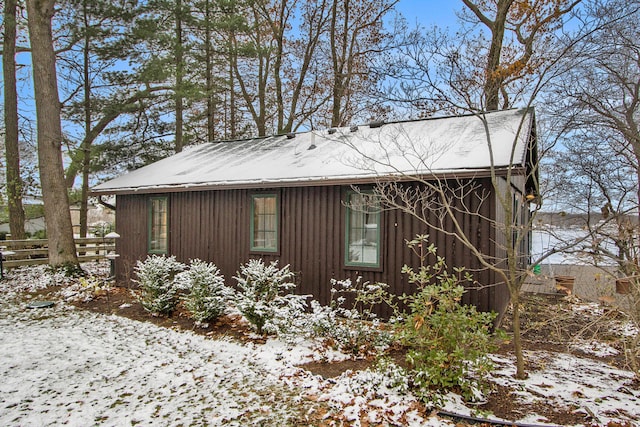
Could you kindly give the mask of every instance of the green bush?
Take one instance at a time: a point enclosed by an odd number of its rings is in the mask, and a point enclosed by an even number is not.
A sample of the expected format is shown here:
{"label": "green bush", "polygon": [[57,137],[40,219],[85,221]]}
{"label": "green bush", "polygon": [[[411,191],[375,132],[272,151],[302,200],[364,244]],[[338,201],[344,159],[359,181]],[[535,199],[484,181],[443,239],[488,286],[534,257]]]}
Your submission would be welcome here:
{"label": "green bush", "polygon": [[[432,245],[426,246],[428,236],[418,236],[415,240],[408,242],[409,247],[421,258],[421,267],[417,270],[404,265],[402,272],[407,275],[409,282],[416,285],[416,293],[400,297],[409,309],[408,313],[403,313],[398,328],[399,337],[408,350],[406,357],[408,364],[408,374],[418,395],[425,401],[436,401],[442,394],[452,390],[458,392],[469,401],[477,400],[478,394],[483,392],[486,387],[486,376],[492,367],[488,354],[496,347],[491,330],[496,314],[477,311],[476,306],[462,305],[461,300],[465,290],[462,284],[471,282],[471,276],[462,269],[455,269],[453,274],[449,273],[444,259],[436,255],[436,248]],[[435,256],[436,262],[432,265],[425,264],[427,256]]]}
{"label": "green bush", "polygon": [[25,233],[25,237],[28,239],[47,239],[46,230],[38,230],[32,233],[27,231]]}
{"label": "green bush", "polygon": [[327,345],[344,352],[359,356],[375,353],[379,349],[387,347],[393,340],[392,334],[381,325],[374,312],[374,308],[384,303],[391,304],[393,297],[387,292],[388,284],[363,282],[359,276],[354,283],[349,279],[341,280],[331,279],[331,292],[332,298],[329,306],[322,306],[316,301],[311,301],[312,312],[309,321],[309,325],[313,336],[324,340]]}
{"label": "green bush", "polygon": [[277,266],[277,260],[267,265],[261,260],[251,260],[240,267],[240,271],[234,277],[238,283],[238,291],[235,297],[237,307],[247,320],[254,326],[258,333],[278,333],[291,326],[295,319],[299,317],[306,307],[307,296],[295,295],[290,293],[296,285],[292,282],[294,275],[289,269],[288,265],[280,269]]}
{"label": "green bush", "polygon": [[100,221],[90,226],[90,232],[93,236],[97,237],[101,237],[103,238],[108,234],[115,231],[115,224],[103,221]]}
{"label": "green bush", "polygon": [[215,320],[223,314],[232,295],[232,291],[229,287],[225,286],[224,278],[216,265],[197,259],[191,261],[188,270],[178,273],[174,279],[179,288],[185,289],[189,291],[183,298],[186,308],[190,313],[192,318],[198,323]]}
{"label": "green bush", "polygon": [[175,276],[179,273],[184,270],[186,266],[176,260],[175,256],[168,257],[155,255],[150,255],[143,261],[138,261],[134,270],[137,276],[136,282],[140,285],[141,292],[140,301],[144,309],[154,314],[164,314],[168,315],[174,311],[179,300],[178,295],[179,286],[174,280]]}

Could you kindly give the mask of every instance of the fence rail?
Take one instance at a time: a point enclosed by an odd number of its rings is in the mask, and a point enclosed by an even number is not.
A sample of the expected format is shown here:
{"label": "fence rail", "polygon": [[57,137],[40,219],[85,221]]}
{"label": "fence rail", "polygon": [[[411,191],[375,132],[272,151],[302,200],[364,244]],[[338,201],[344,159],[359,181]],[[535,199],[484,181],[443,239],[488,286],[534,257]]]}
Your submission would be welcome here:
{"label": "fence rail", "polygon": [[[0,252],[2,253],[3,267],[7,269],[22,266],[48,264],[48,239],[29,239],[27,240],[12,240],[0,241]],[[76,238],[75,241],[78,258],[80,262],[84,262],[103,259],[110,253],[115,252],[115,239],[111,238],[105,238]]]}

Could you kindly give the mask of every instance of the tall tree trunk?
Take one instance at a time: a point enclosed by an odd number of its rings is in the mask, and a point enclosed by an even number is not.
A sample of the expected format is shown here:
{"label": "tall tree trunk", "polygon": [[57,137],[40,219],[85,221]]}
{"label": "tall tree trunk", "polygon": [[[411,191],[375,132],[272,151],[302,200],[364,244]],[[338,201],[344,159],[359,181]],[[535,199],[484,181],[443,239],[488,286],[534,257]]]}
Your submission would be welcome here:
{"label": "tall tree trunk", "polygon": [[249,30],[251,34],[249,43],[241,42],[242,50],[249,46],[251,50],[251,65],[255,70],[255,74],[244,74],[238,66],[239,44],[232,30],[230,41],[234,78],[237,83],[240,95],[254,122],[259,138],[267,135],[267,98],[271,64],[273,53],[270,47],[272,41],[269,36],[264,30],[264,25],[258,5],[253,5],[252,10],[252,25]]}
{"label": "tall tree trunk", "polygon": [[231,140],[235,140],[237,137],[237,128],[236,105],[235,80],[235,72],[237,57],[237,51],[234,44],[235,32],[231,30],[229,41],[229,114],[229,135]]}
{"label": "tall tree trunk", "polygon": [[215,107],[216,105],[213,93],[213,83],[214,79],[213,72],[213,50],[211,45],[212,39],[212,31],[210,22],[212,21],[211,4],[210,0],[206,0],[205,7],[205,54],[206,74],[205,78],[207,106],[207,142],[215,141]]}
{"label": "tall tree trunk", "polygon": [[277,119],[277,134],[292,131],[289,129],[285,128],[284,117],[284,101],[282,75],[282,71],[284,50],[286,21],[286,10],[287,4],[286,0],[282,0],[279,5],[279,9],[275,19],[269,21],[272,29],[275,43],[274,73],[276,97]]}
{"label": "tall tree trunk", "polygon": [[86,237],[88,230],[88,207],[89,185],[90,159],[91,161],[90,143],[86,137],[91,131],[92,118],[91,111],[91,92],[90,69],[90,43],[88,9],[87,0],[83,0],[83,12],[85,35],[84,41],[83,62],[84,95],[85,129],[85,137],[82,143],[82,153],[83,157],[82,166],[82,182],[81,195],[80,218],[80,237]]}
{"label": "tall tree trunk", "polygon": [[55,0],[27,0],[28,23],[32,55],[34,88],[36,107],[37,133],[39,168],[48,238],[48,252],[50,266],[69,266],[79,268],[73,235],[68,196],[65,184],[62,156],[62,135],[60,113],[60,104],[57,84],[56,61],[53,45],[51,22],[54,12]]}
{"label": "tall tree trunk", "polygon": [[3,67],[4,89],[4,112],[5,134],[6,176],[9,213],[9,227],[13,239],[25,239],[25,216],[22,203],[22,183],[20,172],[17,89],[15,51],[16,53],[16,24],[17,0],[5,0],[4,21],[5,25],[4,38]]}
{"label": "tall tree trunk", "polygon": [[[332,7],[330,33],[331,53],[333,73],[332,104],[332,112],[331,127],[337,127],[341,125],[341,110],[342,98],[344,91],[344,60],[346,56],[346,51],[347,45],[346,41],[347,33],[344,27],[341,33],[343,38],[339,47],[336,43],[340,33],[338,30],[338,0],[334,0]],[[348,0],[346,1],[344,14],[348,14]],[[345,15],[343,24],[347,26],[348,19]]]}
{"label": "tall tree trunk", "polygon": [[175,27],[176,46],[175,51],[176,77],[175,97],[176,111],[175,152],[181,152],[183,148],[183,87],[183,79],[184,67],[182,31],[182,19],[183,15],[182,8],[182,0],[176,0]]}
{"label": "tall tree trunk", "polygon": [[491,31],[492,38],[488,58],[486,73],[486,78],[484,90],[485,96],[486,111],[491,111],[498,110],[499,106],[499,94],[503,84],[503,77],[500,72],[500,63],[503,44],[505,33],[505,26],[508,12],[514,0],[499,0],[497,6],[496,17],[489,27]]}

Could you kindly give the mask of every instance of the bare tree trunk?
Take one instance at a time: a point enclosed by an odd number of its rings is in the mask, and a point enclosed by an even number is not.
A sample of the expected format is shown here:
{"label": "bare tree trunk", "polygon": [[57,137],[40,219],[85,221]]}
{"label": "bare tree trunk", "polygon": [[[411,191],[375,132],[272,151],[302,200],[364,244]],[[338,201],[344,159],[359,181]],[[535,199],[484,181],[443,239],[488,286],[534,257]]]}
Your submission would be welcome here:
{"label": "bare tree trunk", "polygon": [[233,32],[230,36],[229,49],[229,121],[229,136],[231,140],[235,140],[237,137],[237,125],[236,110],[235,87],[235,73],[234,75],[235,62],[237,59],[233,50],[232,37],[236,37]]}
{"label": "bare tree trunk", "polygon": [[[234,79],[238,86],[239,92],[254,122],[259,138],[267,135],[267,101],[271,62],[274,56],[273,50],[264,47],[270,45],[271,40],[263,28],[263,24],[258,5],[252,5],[252,27],[250,28],[252,49],[251,65],[255,70],[255,74],[244,74],[239,67],[238,61],[239,49],[239,44],[232,30],[230,41]],[[243,41],[242,46],[247,46]],[[254,84],[256,88],[253,92]]]}
{"label": "bare tree trunk", "polygon": [[285,129],[284,116],[284,101],[282,75],[281,75],[283,63],[285,36],[285,30],[287,23],[286,16],[287,0],[282,0],[278,6],[276,17],[272,20],[268,13],[266,18],[269,18],[269,23],[272,29],[275,43],[274,74],[276,98],[277,120],[277,133],[291,132],[291,129]]}
{"label": "bare tree trunk", "polygon": [[50,266],[65,266],[79,268],[73,235],[68,196],[65,183],[62,156],[62,134],[60,118],[60,104],[57,85],[56,60],[53,46],[51,22],[54,12],[55,0],[27,0],[28,23],[32,54],[34,88],[36,108],[39,169],[44,203],[45,219],[49,244],[48,252]]}
{"label": "bare tree trunk", "polygon": [[182,4],[182,0],[176,0],[176,14],[175,18],[176,22],[175,27],[176,47],[175,51],[176,75],[175,100],[176,106],[176,121],[175,144],[175,152],[181,152],[183,148],[183,96],[182,92],[184,67],[182,32],[182,18],[183,20]]}
{"label": "bare tree trunk", "polygon": [[[333,72],[332,105],[332,112],[331,127],[337,127],[342,125],[341,114],[342,99],[345,90],[344,83],[345,78],[344,74],[345,62],[347,54],[347,36],[348,16],[344,17],[343,27],[342,31],[338,31],[338,0],[334,0],[332,5],[330,27],[331,56]],[[348,15],[349,9],[349,0],[345,0],[344,13]],[[343,38],[339,46],[336,44],[339,33]]]}
{"label": "bare tree trunk", "polygon": [[210,0],[206,0],[205,7],[205,52],[206,74],[205,78],[206,86],[207,110],[207,142],[215,141],[215,107],[216,105],[213,93],[213,50],[211,45],[212,39],[211,35],[212,31],[210,25],[212,19],[211,6]]}
{"label": "bare tree trunk", "polygon": [[514,345],[514,350],[516,357],[516,379],[525,379],[527,376],[525,369],[524,359],[522,346],[520,318],[520,291],[518,290],[512,293],[511,301],[513,306],[512,321]]}
{"label": "bare tree trunk", "polygon": [[498,0],[496,6],[496,13],[495,18],[491,20],[481,12],[476,3],[470,0],[463,0],[463,2],[491,32],[491,43],[485,71],[485,82],[484,86],[485,106],[486,111],[498,110],[499,104],[499,96],[503,81],[500,71],[501,57],[505,32],[505,26],[509,9],[515,0]]}
{"label": "bare tree trunk", "polygon": [[[83,13],[85,34],[83,54],[84,102],[85,122],[85,136],[91,132],[91,94],[90,71],[90,37],[88,29],[89,23],[87,7],[87,0],[83,1]],[[91,156],[90,149],[90,144],[86,136],[82,143],[82,153],[83,157],[82,166],[82,182],[81,195],[80,218],[80,237],[86,237],[88,229],[88,205],[90,160]]]}
{"label": "bare tree trunk", "polygon": [[5,28],[4,35],[3,69],[4,85],[4,112],[5,134],[6,174],[9,213],[9,221],[10,231],[13,239],[25,239],[25,234],[24,226],[25,218],[22,202],[22,181],[20,175],[20,168],[18,122],[17,87],[15,54],[16,48],[16,22],[17,0],[6,0],[5,4],[4,19]]}
{"label": "bare tree trunk", "polygon": [[499,94],[503,84],[500,69],[500,60],[503,44],[507,14],[514,0],[498,0],[496,17],[491,28],[492,37],[486,72],[485,95],[486,111],[498,110],[499,106]]}

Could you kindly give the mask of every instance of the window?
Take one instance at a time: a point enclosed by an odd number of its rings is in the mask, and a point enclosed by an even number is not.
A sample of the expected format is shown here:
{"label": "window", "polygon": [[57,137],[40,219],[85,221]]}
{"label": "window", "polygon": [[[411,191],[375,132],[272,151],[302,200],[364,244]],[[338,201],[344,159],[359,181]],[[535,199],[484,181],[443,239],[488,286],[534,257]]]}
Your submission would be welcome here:
{"label": "window", "polygon": [[[530,238],[531,229],[527,231],[525,225],[529,222],[527,204],[522,201],[525,200],[524,194],[514,192],[512,199],[512,215],[511,246],[514,250],[518,258],[518,264],[522,267],[530,262],[529,256]],[[526,231],[526,235],[522,234]]]}
{"label": "window", "polygon": [[251,208],[252,212],[251,229],[251,250],[262,252],[277,252],[278,248],[278,210],[277,198],[275,194],[260,194],[258,195],[252,195],[252,203]]}
{"label": "window", "polygon": [[379,206],[370,195],[349,192],[347,196],[346,223],[346,243],[345,264],[349,266],[380,267],[381,216]]}
{"label": "window", "polygon": [[149,210],[149,222],[148,245],[148,252],[154,254],[166,254],[168,251],[168,220],[167,197],[153,197],[150,199]]}

